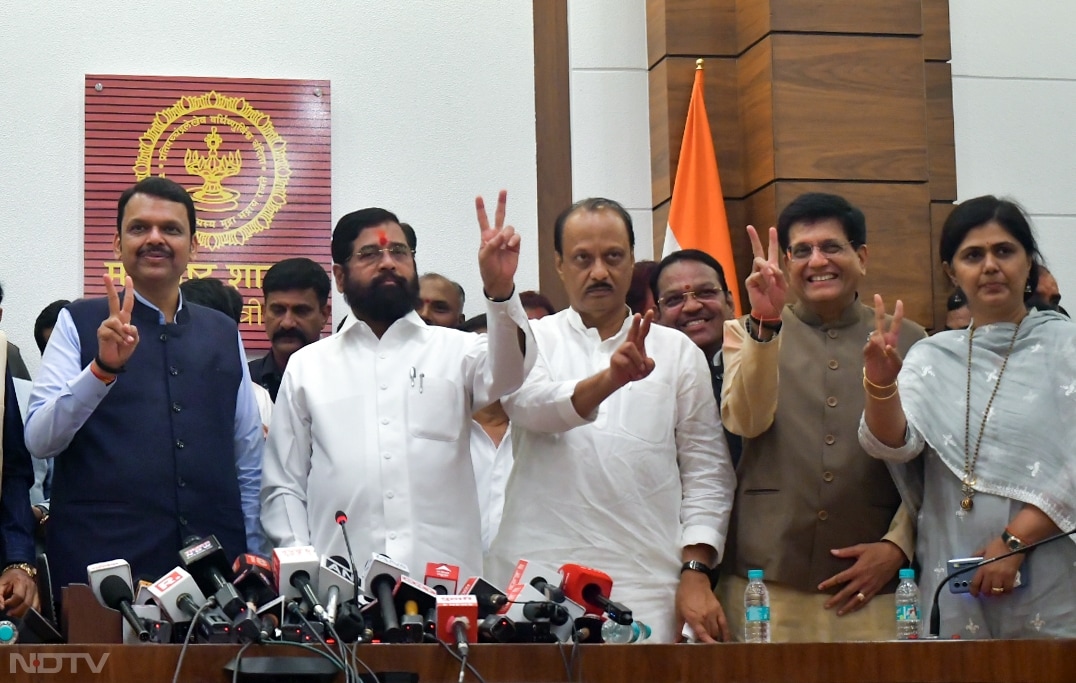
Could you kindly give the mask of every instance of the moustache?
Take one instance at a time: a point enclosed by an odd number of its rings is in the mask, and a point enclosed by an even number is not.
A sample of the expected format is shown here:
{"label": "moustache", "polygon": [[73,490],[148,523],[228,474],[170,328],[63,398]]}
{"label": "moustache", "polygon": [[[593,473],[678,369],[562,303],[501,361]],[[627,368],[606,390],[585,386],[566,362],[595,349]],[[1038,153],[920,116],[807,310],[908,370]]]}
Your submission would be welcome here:
{"label": "moustache", "polygon": [[173,253],[171,249],[167,247],[156,245],[140,248],[137,253],[138,256],[159,256],[172,257]]}
{"label": "moustache", "polygon": [[596,283],[586,288],[586,292],[588,293],[596,291],[612,291],[613,287],[607,283]]}
{"label": "moustache", "polygon": [[389,281],[402,288],[407,286],[407,282],[406,278],[390,272],[386,272],[376,277],[371,281],[371,285],[375,287],[384,285]]}
{"label": "moustache", "polygon": [[295,329],[282,329],[273,334],[272,341],[274,342],[287,339],[293,339],[303,344],[304,345],[309,343],[305,335],[301,330]]}

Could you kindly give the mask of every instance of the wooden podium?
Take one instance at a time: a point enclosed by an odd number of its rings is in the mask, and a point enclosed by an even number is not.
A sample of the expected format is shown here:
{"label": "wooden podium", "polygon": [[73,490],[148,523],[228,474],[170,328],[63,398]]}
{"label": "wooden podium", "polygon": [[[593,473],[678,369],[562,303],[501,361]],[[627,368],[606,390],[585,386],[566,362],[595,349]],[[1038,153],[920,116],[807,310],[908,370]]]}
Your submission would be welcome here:
{"label": "wooden podium", "polygon": [[[1076,680],[1076,640],[1041,640],[1037,641],[927,641],[833,644],[585,645],[577,647],[570,677],[565,664],[571,657],[571,648],[552,645],[473,645],[469,661],[488,683],[524,682],[652,683],[1071,683]],[[170,683],[182,648],[176,645],[22,645],[0,649],[0,680],[10,683],[48,682],[53,683]],[[356,652],[375,672],[398,671],[417,673],[420,683],[456,682],[460,663],[436,645],[362,645]],[[232,678],[223,668],[241,648],[234,645],[193,645],[185,654],[179,679],[184,682],[224,683]],[[243,658],[274,656],[313,657],[299,648],[273,645],[247,647]],[[478,683],[470,672],[465,681]]]}

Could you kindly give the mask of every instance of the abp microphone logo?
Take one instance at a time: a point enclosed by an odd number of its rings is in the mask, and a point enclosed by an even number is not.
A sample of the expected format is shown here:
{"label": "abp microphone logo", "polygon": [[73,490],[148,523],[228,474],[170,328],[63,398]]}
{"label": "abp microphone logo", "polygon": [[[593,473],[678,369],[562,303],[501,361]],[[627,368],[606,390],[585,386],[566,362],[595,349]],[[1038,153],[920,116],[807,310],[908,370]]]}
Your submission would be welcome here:
{"label": "abp microphone logo", "polygon": [[10,653],[9,672],[15,675],[21,667],[22,673],[51,674],[68,672],[72,674],[79,673],[79,666],[80,662],[84,663],[91,673],[98,674],[102,671],[111,653],[103,652],[97,662],[89,653],[48,653],[44,652],[36,653],[31,652],[26,654]]}

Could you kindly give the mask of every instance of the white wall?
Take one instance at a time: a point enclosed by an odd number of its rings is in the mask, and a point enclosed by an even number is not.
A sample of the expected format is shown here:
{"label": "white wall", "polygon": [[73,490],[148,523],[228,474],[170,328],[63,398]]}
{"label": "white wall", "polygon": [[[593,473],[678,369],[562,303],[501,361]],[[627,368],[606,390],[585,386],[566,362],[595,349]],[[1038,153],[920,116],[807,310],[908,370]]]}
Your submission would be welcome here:
{"label": "white wall", "polygon": [[[436,270],[461,282],[469,294],[468,315],[484,310],[476,261],[478,239],[472,200],[477,193],[493,198],[501,187],[509,189],[509,220],[523,233],[524,249],[517,281],[521,289],[537,287],[537,216],[533,68],[533,23],[531,2],[491,0],[383,2],[379,0],[278,0],[273,2],[192,0],[179,4],[145,4],[119,0],[38,2],[13,0],[0,7],[0,273],[5,292],[3,328],[20,347],[33,372],[39,364],[31,328],[38,312],[50,301],[82,295],[84,77],[85,73],[319,79],[332,81],[332,220],[354,209],[377,204],[394,211],[415,226],[420,239],[419,271]],[[337,317],[347,308],[337,295],[333,301]]]}
{"label": "white wall", "polygon": [[632,216],[636,240],[635,260],[653,259],[648,77],[645,0],[568,0],[569,61],[570,73],[572,177],[574,201],[596,195],[620,201]]}
{"label": "white wall", "polygon": [[1008,196],[1020,202],[1031,215],[1043,252],[1070,311],[1076,301],[1076,165],[1076,41],[1076,4],[1069,0],[1037,0],[1028,3],[1011,0],[950,0],[950,10],[958,196],[962,200],[989,193]]}

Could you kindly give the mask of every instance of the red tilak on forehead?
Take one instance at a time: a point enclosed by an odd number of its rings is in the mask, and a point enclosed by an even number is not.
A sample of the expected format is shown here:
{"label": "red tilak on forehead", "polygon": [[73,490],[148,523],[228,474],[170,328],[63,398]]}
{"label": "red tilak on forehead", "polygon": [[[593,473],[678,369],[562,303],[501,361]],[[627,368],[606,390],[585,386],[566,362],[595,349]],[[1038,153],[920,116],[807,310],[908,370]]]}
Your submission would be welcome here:
{"label": "red tilak on forehead", "polygon": [[382,229],[378,229],[377,233],[378,235],[378,239],[379,245],[383,247],[388,244],[388,240],[386,232]]}

